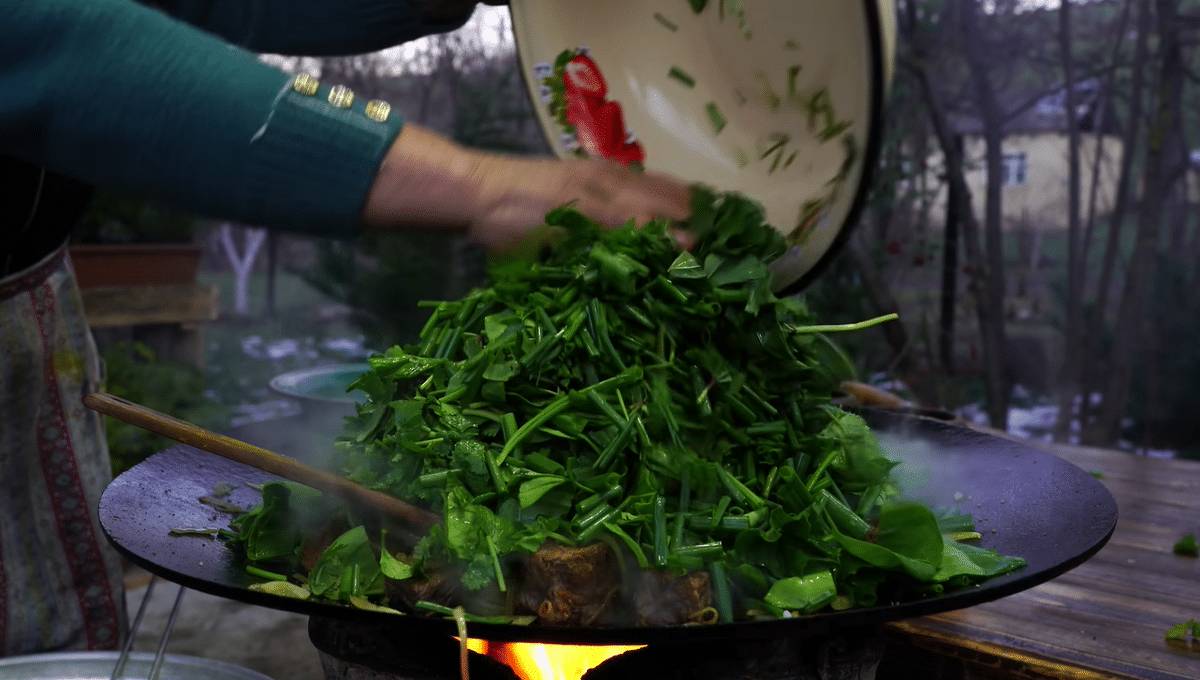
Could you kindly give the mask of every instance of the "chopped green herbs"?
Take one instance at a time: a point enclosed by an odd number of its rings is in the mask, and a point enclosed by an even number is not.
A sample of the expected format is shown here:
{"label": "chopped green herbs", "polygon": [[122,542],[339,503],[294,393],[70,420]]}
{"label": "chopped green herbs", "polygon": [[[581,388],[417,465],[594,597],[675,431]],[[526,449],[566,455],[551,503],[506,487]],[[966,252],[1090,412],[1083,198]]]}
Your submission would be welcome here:
{"label": "chopped green herbs", "polygon": [[[264,484],[262,504],[234,520],[237,545],[258,577],[281,583],[299,571],[310,596],[383,611],[416,611],[480,622],[530,622],[533,612],[521,607],[526,561],[556,545],[578,550],[600,542],[615,552],[623,569],[708,574],[713,605],[693,613],[694,621],[711,623],[875,604],[882,597],[916,596],[932,587],[962,587],[1022,567],[1022,560],[954,540],[979,538],[969,517],[935,513],[897,498],[889,460],[862,418],[833,406],[830,398],[854,368],[827,336],[888,321],[895,315],[852,324],[818,324],[801,299],[774,296],[769,265],[787,249],[783,237],[765,222],[762,208],[744,197],[699,191],[687,226],[697,238],[692,251],[677,251],[666,220],[608,231],[569,207],[551,212],[546,222],[562,233],[557,248],[537,259],[499,263],[489,286],[437,305],[416,343],[369,358],[370,369],[353,384],[366,395],[338,443],[343,473],[357,482],[427,507],[443,520],[414,545],[365,527],[362,518],[311,489],[282,481]],[[458,601],[424,602],[420,585],[435,577],[453,579]],[[394,589],[414,587],[417,597],[397,598]]]}
{"label": "chopped green herbs", "polygon": [[[779,168],[785,157],[788,151],[788,146],[791,140],[790,135],[783,133],[774,133],[768,137],[765,143],[760,145],[762,147],[759,152],[759,160],[771,159],[768,174],[774,173]],[[789,164],[782,164],[785,168]],[[793,157],[795,152],[792,152]]]}
{"label": "chopped green herbs", "polygon": [[848,121],[838,120],[834,111],[831,97],[826,89],[822,88],[817,90],[810,96],[805,104],[805,108],[807,112],[809,130],[816,133],[818,137],[823,143],[840,136],[848,130],[852,124]]}
{"label": "chopped green herbs", "polygon": [[1193,644],[1200,643],[1200,621],[1194,619],[1190,619],[1173,626],[1166,632],[1165,638],[1168,640],[1186,642],[1190,640]]}
{"label": "chopped green herbs", "polygon": [[248,574],[273,581],[280,582],[287,582],[288,578],[286,575],[265,570],[251,565],[246,565],[245,570]]}
{"label": "chopped green herbs", "polygon": [[758,71],[755,75],[760,87],[761,96],[764,102],[769,109],[774,110],[779,109],[782,104],[782,99],[776,92],[770,82],[765,73]]}
{"label": "chopped green herbs", "polygon": [[793,65],[788,68],[787,75],[787,83],[788,97],[793,98],[797,96],[797,79],[802,67],[798,65]]}
{"label": "chopped green herbs", "polygon": [[678,30],[678,25],[659,12],[654,12],[653,17],[659,24],[671,31],[674,32]]}
{"label": "chopped green herbs", "polygon": [[695,85],[695,81],[692,76],[678,67],[672,66],[668,73],[669,77],[673,78],[689,88],[693,88]]}
{"label": "chopped green herbs", "polygon": [[705,106],[707,114],[714,129],[714,134],[719,134],[727,124],[727,120],[715,102],[709,101]]}
{"label": "chopped green herbs", "polygon": [[228,483],[222,482],[215,485],[210,495],[215,498],[226,498],[232,493],[234,486]]}
{"label": "chopped green herbs", "polygon": [[1104,473],[1099,470],[1090,470],[1088,473],[1096,479],[1104,479]]}
{"label": "chopped green herbs", "polygon": [[690,6],[694,13],[698,14],[702,13],[708,4],[708,0],[688,0]]}
{"label": "chopped green herbs", "polygon": [[243,507],[231,503],[220,497],[208,496],[203,496],[197,500],[202,504],[207,505],[215,509],[228,514],[240,514],[246,511]]}
{"label": "chopped green herbs", "polygon": [[775,133],[768,137],[768,143],[764,150],[760,152],[760,159],[764,159],[773,154],[777,154],[781,153],[790,140],[790,136],[784,133]]}
{"label": "chopped green herbs", "polygon": [[727,15],[737,20],[738,29],[742,33],[744,38],[748,40],[752,38],[752,34],[747,21],[744,0],[719,0],[719,19],[723,22]]}
{"label": "chopped green herbs", "polygon": [[1182,556],[1195,557],[1200,557],[1200,546],[1198,546],[1195,534],[1190,533],[1185,535],[1178,541],[1174,544],[1173,549],[1174,554]]}

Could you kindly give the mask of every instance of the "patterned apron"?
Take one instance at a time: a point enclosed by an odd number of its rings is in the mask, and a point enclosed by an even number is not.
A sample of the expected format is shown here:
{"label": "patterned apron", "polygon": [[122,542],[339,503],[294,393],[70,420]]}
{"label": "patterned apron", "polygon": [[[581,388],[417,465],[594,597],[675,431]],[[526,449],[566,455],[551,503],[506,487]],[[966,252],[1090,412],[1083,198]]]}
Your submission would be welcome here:
{"label": "patterned apron", "polygon": [[0,558],[0,656],[70,649],[115,649],[125,629],[121,563],[100,532],[96,512],[99,498],[111,475],[102,421],[80,403],[82,395],[100,387],[100,362],[84,314],[65,246],[28,269],[0,280]]}

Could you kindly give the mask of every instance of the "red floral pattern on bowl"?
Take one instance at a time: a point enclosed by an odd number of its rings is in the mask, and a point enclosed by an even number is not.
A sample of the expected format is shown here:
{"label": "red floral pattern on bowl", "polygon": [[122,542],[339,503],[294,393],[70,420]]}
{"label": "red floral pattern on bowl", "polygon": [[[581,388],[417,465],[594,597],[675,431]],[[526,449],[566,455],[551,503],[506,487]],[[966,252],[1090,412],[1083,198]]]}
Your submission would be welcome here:
{"label": "red floral pattern on bowl", "polygon": [[580,54],[571,59],[564,68],[563,82],[567,121],[575,128],[577,141],[588,156],[604,158],[626,165],[643,163],[645,156],[643,148],[626,129],[621,108],[617,102],[607,100],[607,85],[597,64],[588,55]]}

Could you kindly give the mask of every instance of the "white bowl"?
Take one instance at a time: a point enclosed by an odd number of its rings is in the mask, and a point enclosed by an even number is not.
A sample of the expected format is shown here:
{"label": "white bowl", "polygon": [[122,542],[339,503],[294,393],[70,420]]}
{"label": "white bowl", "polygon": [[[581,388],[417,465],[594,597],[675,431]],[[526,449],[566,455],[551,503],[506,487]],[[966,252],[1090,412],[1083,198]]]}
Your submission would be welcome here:
{"label": "white bowl", "polygon": [[556,154],[607,157],[753,197],[764,206],[769,221],[788,237],[794,247],[775,270],[776,289],[795,289],[811,280],[844,240],[863,203],[880,142],[883,101],[891,75],[895,35],[894,0],[708,0],[698,13],[689,0],[510,0],[519,58],[542,127]]}

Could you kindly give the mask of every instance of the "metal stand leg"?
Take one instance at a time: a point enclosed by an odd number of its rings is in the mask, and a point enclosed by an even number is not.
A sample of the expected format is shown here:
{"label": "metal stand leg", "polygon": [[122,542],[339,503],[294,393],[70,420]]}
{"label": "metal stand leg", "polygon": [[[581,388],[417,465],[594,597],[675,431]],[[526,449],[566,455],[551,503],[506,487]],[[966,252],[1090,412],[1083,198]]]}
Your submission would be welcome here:
{"label": "metal stand leg", "polygon": [[[130,655],[133,648],[135,637],[141,625],[145,613],[154,593],[154,589],[158,579],[154,576],[149,583],[142,601],[139,606],[118,659],[109,680],[120,680],[123,676]],[[147,676],[147,680],[158,680],[165,658],[165,653],[172,633],[176,623],[181,604],[186,588],[180,585],[166,624],[160,636],[155,656],[150,670]]]}
{"label": "metal stand leg", "polygon": [[112,674],[109,680],[118,680],[123,673],[133,646],[135,636],[140,627],[144,614],[151,599],[157,582],[157,577],[152,577],[147,586],[146,591],[136,613],[135,617],[131,625]]}

